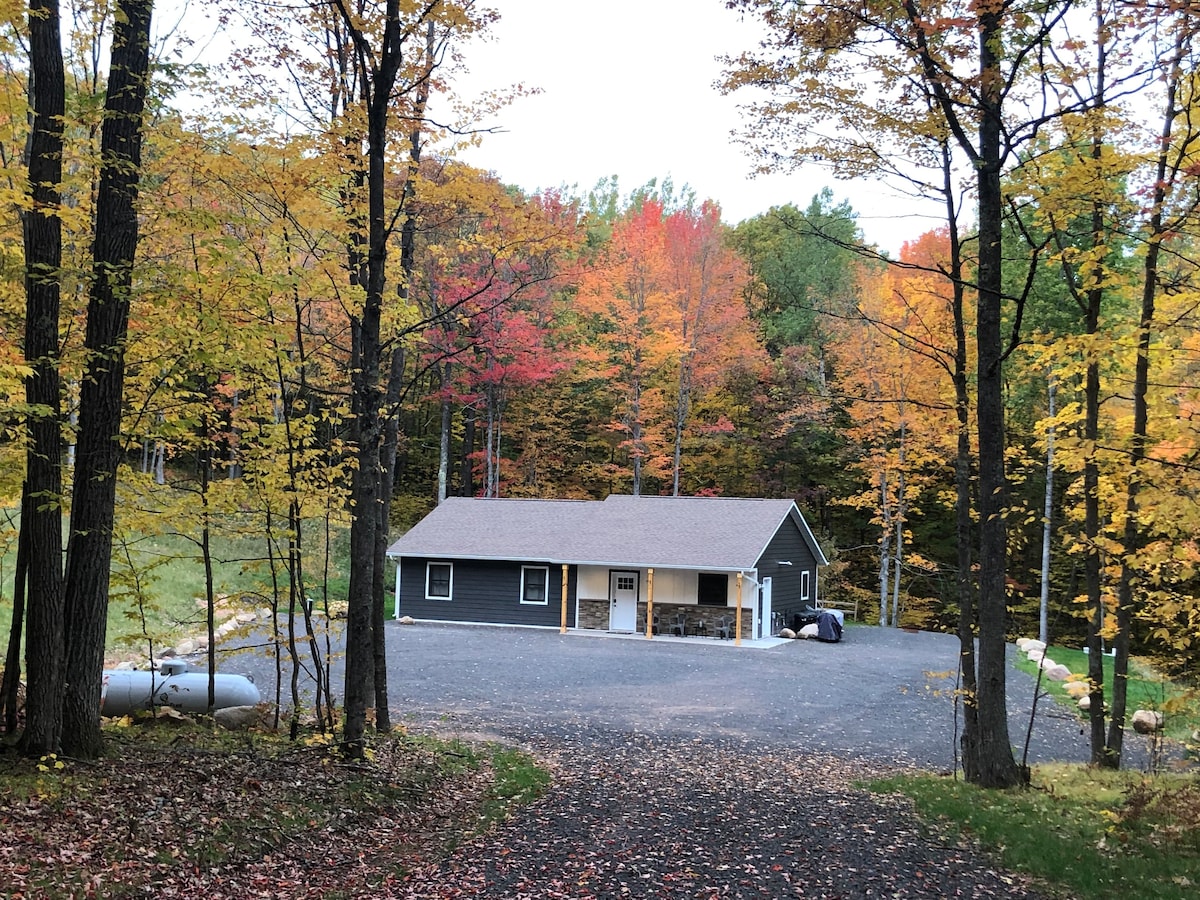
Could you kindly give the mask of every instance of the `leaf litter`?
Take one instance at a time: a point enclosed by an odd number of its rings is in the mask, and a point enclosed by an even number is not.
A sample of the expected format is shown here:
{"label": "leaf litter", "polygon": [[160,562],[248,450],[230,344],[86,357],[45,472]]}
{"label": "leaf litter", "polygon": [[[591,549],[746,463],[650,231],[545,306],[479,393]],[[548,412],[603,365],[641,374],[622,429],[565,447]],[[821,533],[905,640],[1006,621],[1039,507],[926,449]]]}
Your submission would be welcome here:
{"label": "leaf litter", "polygon": [[555,777],[547,793],[479,833],[477,825],[493,779],[488,764],[450,766],[424,740],[383,742],[374,760],[350,766],[322,747],[268,754],[248,738],[244,746],[214,752],[182,740],[156,745],[122,741],[117,753],[94,765],[71,764],[59,783],[0,810],[0,888],[7,897],[312,898],[334,895],[361,898],[739,898],[772,897],[855,898],[1038,897],[1031,885],[1000,870],[978,849],[949,841],[917,821],[907,799],[870,793],[856,786],[860,780],[894,772],[894,767],[736,740],[665,738],[582,727],[530,733],[523,744]]}

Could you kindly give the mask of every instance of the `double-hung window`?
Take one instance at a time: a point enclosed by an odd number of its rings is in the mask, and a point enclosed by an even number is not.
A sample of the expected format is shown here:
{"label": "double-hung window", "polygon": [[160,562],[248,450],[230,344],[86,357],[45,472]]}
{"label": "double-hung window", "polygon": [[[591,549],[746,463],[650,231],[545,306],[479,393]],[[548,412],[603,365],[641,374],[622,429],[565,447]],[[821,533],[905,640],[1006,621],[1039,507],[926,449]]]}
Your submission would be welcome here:
{"label": "double-hung window", "polygon": [[807,603],[810,599],[810,573],[807,569],[801,572],[801,599]]}
{"label": "double-hung window", "polygon": [[533,604],[546,605],[548,601],[548,567],[536,566],[522,566],[522,572],[520,602],[524,604]]}
{"label": "double-hung window", "polygon": [[448,600],[452,599],[453,579],[453,563],[427,562],[425,597],[429,600]]}

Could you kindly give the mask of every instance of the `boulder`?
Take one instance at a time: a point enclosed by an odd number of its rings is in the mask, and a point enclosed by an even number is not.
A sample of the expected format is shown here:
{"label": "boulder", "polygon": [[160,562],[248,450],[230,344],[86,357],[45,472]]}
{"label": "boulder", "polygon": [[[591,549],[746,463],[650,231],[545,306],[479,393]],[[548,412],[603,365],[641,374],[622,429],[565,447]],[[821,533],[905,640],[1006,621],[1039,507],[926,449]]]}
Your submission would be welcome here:
{"label": "boulder", "polygon": [[780,638],[793,639],[797,637],[796,633],[792,629],[788,628],[782,628],[778,635]]}
{"label": "boulder", "polygon": [[1043,656],[1039,661],[1039,665],[1042,670],[1048,671],[1058,665],[1053,659]]}
{"label": "boulder", "polygon": [[819,631],[817,623],[814,623],[803,626],[798,633],[798,637],[805,639],[815,639],[818,635]]}
{"label": "boulder", "polygon": [[1162,730],[1164,726],[1164,718],[1162,712],[1140,709],[1132,715],[1131,723],[1134,730],[1140,734],[1150,734]]}
{"label": "boulder", "polygon": [[398,620],[401,625],[411,625],[416,623],[413,617],[406,615]]}
{"label": "boulder", "polygon": [[1044,656],[1044,649],[1042,648],[1031,647],[1025,651],[1026,657],[1029,660],[1033,662],[1040,662]]}
{"label": "boulder", "polygon": [[257,617],[255,613],[249,612],[241,612],[236,615],[236,621],[241,624],[247,624],[255,621]]}
{"label": "boulder", "polygon": [[196,649],[196,645],[194,641],[189,639],[182,640],[176,645],[175,650],[177,654],[182,656],[194,653]]}
{"label": "boulder", "polygon": [[1089,685],[1085,682],[1079,681],[1069,681],[1064,684],[1065,691],[1073,698],[1077,698],[1088,694],[1090,691]]}
{"label": "boulder", "polygon": [[1077,704],[1079,709],[1083,711],[1090,711],[1090,695],[1086,694],[1078,698]]}
{"label": "boulder", "polygon": [[1045,673],[1047,678],[1055,681],[1066,682],[1071,676],[1071,672],[1067,666],[1059,664],[1047,669]]}
{"label": "boulder", "polygon": [[263,721],[261,709],[255,705],[228,707],[216,710],[213,714],[214,722],[227,730],[245,730],[259,726]]}
{"label": "boulder", "polygon": [[1046,643],[1037,639],[1027,639],[1025,649],[1026,651],[1035,649],[1044,651],[1046,648]]}

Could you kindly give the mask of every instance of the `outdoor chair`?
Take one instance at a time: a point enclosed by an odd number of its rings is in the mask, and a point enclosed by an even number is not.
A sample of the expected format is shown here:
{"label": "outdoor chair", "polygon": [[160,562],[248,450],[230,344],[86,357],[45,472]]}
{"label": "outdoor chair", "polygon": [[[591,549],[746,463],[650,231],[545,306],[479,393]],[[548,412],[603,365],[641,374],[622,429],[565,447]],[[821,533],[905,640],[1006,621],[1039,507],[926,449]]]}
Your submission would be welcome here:
{"label": "outdoor chair", "polygon": [[733,639],[735,631],[733,617],[725,615],[718,618],[715,623],[715,636],[722,639]]}
{"label": "outdoor chair", "polygon": [[682,637],[686,636],[686,615],[681,612],[676,614],[673,621],[668,623],[667,628],[668,633]]}

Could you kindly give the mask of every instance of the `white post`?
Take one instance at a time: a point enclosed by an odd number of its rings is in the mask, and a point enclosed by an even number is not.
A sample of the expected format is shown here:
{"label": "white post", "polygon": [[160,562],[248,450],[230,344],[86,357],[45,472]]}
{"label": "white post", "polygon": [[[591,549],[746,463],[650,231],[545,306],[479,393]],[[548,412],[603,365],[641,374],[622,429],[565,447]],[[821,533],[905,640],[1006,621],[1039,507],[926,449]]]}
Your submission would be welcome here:
{"label": "white post", "polygon": [[400,605],[402,558],[396,558],[395,582],[394,593],[394,618],[400,618]]}

